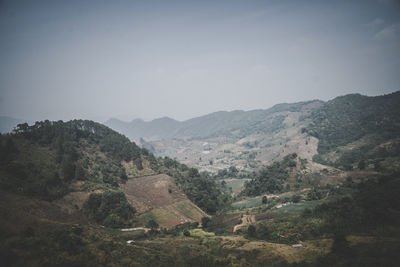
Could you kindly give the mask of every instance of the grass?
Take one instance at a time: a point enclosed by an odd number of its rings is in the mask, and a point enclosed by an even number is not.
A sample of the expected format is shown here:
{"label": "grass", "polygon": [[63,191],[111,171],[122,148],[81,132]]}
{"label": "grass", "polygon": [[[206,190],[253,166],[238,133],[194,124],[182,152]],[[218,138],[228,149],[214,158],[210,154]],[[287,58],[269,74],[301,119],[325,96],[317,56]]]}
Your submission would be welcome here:
{"label": "grass", "polygon": [[144,224],[151,218],[155,219],[162,227],[171,227],[177,224],[186,222],[191,221],[200,221],[204,214],[188,200],[184,200],[172,204],[167,206],[165,206],[151,210],[151,211],[140,216],[139,221]]}
{"label": "grass", "polygon": [[207,232],[202,229],[199,228],[195,229],[189,230],[191,236],[198,237],[209,237],[214,236],[216,235],[212,232]]}
{"label": "grass", "polygon": [[249,208],[259,206],[263,205],[262,204],[262,196],[258,196],[256,197],[248,198],[246,199],[232,204],[233,207],[237,209],[245,208]]}
{"label": "grass", "polygon": [[283,207],[278,209],[273,209],[272,212],[278,213],[297,214],[301,214],[306,208],[311,209],[312,209],[323,202],[323,200],[314,200],[310,201],[307,201],[298,203],[294,203]]}
{"label": "grass", "polygon": [[226,181],[226,185],[228,188],[232,188],[232,193],[235,195],[239,193],[244,187],[244,183],[251,179],[224,179],[225,183]]}

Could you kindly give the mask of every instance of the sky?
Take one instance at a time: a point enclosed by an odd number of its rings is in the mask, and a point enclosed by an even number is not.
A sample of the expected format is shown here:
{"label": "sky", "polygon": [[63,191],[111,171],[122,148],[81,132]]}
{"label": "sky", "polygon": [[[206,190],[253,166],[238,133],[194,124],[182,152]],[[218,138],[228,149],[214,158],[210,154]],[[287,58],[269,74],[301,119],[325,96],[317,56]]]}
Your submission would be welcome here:
{"label": "sky", "polygon": [[250,0],[208,1],[102,1],[72,0],[68,1],[48,0],[0,0],[0,115],[33,121],[47,119],[51,120],[90,119],[102,122],[111,117],[129,121],[138,117],[147,120],[167,116],[179,120],[183,120],[221,110],[239,110],[265,109],[277,104],[319,99],[326,101],[338,96],[350,93],[359,93],[371,96],[385,94],[400,90],[400,0],[330,1],[254,1]]}

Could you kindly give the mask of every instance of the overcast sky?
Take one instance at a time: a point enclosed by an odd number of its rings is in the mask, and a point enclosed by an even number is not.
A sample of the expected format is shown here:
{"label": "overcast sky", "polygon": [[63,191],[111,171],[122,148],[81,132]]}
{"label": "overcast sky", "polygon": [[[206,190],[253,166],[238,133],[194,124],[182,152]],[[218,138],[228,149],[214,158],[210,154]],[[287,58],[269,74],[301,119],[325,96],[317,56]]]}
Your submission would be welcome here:
{"label": "overcast sky", "polygon": [[221,110],[252,109],[268,108],[277,103],[301,101],[315,99],[328,100],[337,96],[355,92],[368,95],[378,95],[400,90],[400,2],[395,0],[335,1],[234,1],[54,1],[14,1],[2,0],[0,6],[0,114],[29,120],[90,119],[101,121],[114,117],[129,121],[135,118],[151,119],[166,116],[181,120]]}

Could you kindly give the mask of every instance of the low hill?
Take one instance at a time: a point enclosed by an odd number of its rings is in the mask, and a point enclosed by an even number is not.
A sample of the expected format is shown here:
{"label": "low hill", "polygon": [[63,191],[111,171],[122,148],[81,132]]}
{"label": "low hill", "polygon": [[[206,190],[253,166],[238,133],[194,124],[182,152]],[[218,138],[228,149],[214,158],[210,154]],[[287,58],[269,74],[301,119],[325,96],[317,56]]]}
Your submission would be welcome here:
{"label": "low hill", "polygon": [[[217,211],[224,195],[211,179],[200,174],[195,170],[168,158],[157,158],[145,149],[141,149],[127,138],[103,125],[90,121],[76,120],[67,122],[38,122],[33,125],[19,124],[14,133],[0,136],[0,190],[10,199],[3,203],[1,210],[25,216],[25,210],[14,213],[31,199],[39,206],[34,210],[41,210],[37,215],[26,217],[35,218],[38,223],[43,222],[65,223],[64,217],[68,216],[82,222],[89,220],[94,223],[116,227],[126,227],[146,222],[137,217],[146,213],[153,212],[156,220],[161,226],[170,227],[183,221],[200,221],[201,217],[208,216],[196,204],[208,212],[212,213]],[[164,207],[176,215],[176,219],[166,219],[157,213],[159,207]],[[7,220],[3,222],[10,225],[16,223]],[[155,175],[159,173],[168,173],[173,176],[164,175]],[[61,216],[52,212],[58,209]],[[9,206],[9,202],[14,204]]]}

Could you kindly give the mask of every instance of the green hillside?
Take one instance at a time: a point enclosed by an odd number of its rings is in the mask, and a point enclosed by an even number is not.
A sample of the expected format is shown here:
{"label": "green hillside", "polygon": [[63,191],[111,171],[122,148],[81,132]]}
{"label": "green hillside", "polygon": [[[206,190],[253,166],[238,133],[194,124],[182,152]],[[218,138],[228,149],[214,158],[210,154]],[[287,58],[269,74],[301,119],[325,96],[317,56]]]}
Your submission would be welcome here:
{"label": "green hillside", "polygon": [[91,121],[76,120],[67,122],[52,122],[48,121],[38,122],[31,126],[24,124],[18,125],[14,134],[1,136],[1,147],[0,184],[2,189],[13,193],[37,197],[46,200],[55,200],[73,191],[119,190],[119,184],[124,182],[133,175],[138,176],[160,173],[168,173],[174,178],[176,182],[195,204],[207,212],[213,213],[221,207],[223,195],[209,177],[173,160],[166,158],[157,159],[145,149],[141,149],[127,138],[103,125]]}
{"label": "green hillside", "polygon": [[389,157],[400,157],[400,145],[398,141],[400,134],[400,119],[398,115],[400,112],[400,92],[396,92],[388,95],[373,97],[369,97],[356,94],[338,97],[328,102],[320,108],[312,112],[311,117],[312,123],[303,130],[309,134],[319,139],[318,150],[319,155],[315,157],[315,161],[348,169],[356,166],[363,169],[372,163],[379,165],[379,161]]}

